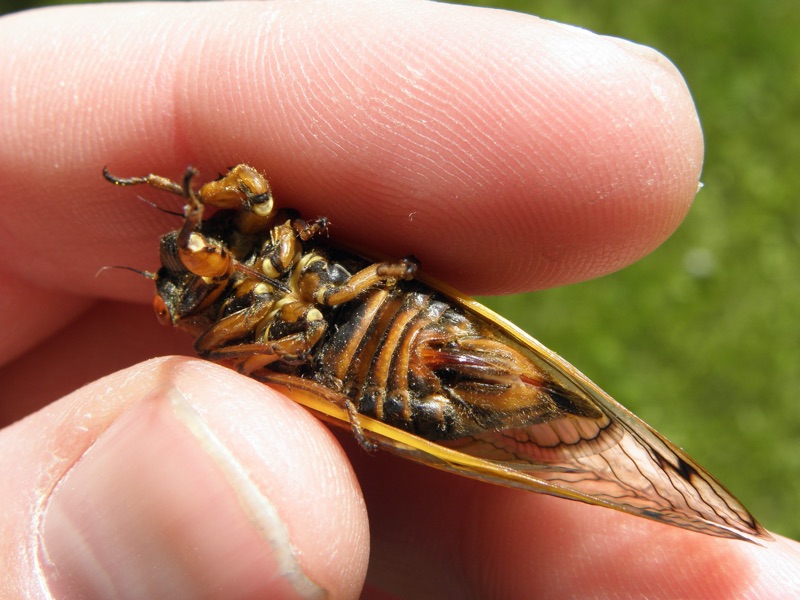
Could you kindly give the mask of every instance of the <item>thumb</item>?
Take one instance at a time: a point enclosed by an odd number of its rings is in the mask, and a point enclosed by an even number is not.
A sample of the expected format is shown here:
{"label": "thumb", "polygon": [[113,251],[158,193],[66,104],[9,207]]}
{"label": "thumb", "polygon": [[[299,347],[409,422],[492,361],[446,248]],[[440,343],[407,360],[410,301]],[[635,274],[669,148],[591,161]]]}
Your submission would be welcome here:
{"label": "thumb", "polygon": [[6,510],[0,525],[0,543],[7,546],[0,554],[0,597],[158,598],[356,597],[364,580],[368,555],[366,515],[358,485],[340,448],[326,429],[305,411],[271,389],[215,365],[194,360],[173,358],[148,361],[89,385],[0,432],[0,454],[6,457],[0,478],[0,501]]}

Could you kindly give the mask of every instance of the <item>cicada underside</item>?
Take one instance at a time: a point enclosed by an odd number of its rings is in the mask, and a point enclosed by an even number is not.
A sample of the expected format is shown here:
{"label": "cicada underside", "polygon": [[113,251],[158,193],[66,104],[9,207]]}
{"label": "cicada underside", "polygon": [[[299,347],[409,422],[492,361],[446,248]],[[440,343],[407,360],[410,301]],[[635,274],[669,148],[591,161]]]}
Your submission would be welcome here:
{"label": "cicada underside", "polygon": [[294,398],[327,420],[351,429],[364,447],[380,447],[413,460],[478,479],[607,507],[709,535],[752,541],[772,539],[735,497],[690,457],[612,399],[575,368],[509,322],[456,291],[422,276],[414,257],[376,263],[328,244],[326,219],[303,220],[295,211],[276,208],[267,180],[253,168],[242,164],[196,191],[191,184],[196,172],[188,168],[181,183],[154,175],[125,179],[103,174],[116,185],[146,184],[182,197],[186,203],[182,226],[160,238],[161,269],[149,275],[156,283],[155,311],[160,321],[191,333],[199,356],[222,363],[263,382],[292,388]]}

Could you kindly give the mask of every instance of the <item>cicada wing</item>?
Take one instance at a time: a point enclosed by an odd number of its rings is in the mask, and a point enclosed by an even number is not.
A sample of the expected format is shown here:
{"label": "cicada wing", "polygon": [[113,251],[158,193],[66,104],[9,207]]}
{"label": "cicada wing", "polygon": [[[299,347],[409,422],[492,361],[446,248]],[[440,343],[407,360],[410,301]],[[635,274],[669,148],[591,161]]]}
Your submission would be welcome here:
{"label": "cicada wing", "polygon": [[583,494],[597,503],[643,517],[720,537],[772,539],[740,502],[693,460],[635,417],[615,410],[604,403],[601,407],[605,414],[601,421],[579,417],[565,416],[546,423],[498,431],[488,431],[445,444],[452,449],[499,464],[526,474],[545,484]]}
{"label": "cicada wing", "polygon": [[[432,442],[363,415],[358,416],[360,429],[368,433],[369,440],[385,450],[420,463],[475,479],[614,509],[683,528],[717,536],[754,542],[772,539],[735,498],[692,460],[612,400],[600,397],[599,402],[605,416],[595,421],[571,417],[541,425],[487,432],[450,442]],[[341,427],[351,428],[350,416],[344,406],[346,398],[314,382],[280,374],[264,372],[258,379],[287,388],[291,397],[324,420]]]}
{"label": "cicada wing", "polygon": [[586,496],[589,502],[606,505],[636,515],[688,529],[722,537],[769,540],[773,539],[737,499],[711,475],[685,453],[615,401],[566,361],[514,325],[482,305],[438,283],[438,288],[452,301],[493,326],[496,337],[526,355],[538,372],[547,374],[553,389],[542,388],[550,397],[573,396],[575,405],[590,408],[551,415],[546,422],[485,431],[444,444],[451,448],[531,476],[539,482]]}

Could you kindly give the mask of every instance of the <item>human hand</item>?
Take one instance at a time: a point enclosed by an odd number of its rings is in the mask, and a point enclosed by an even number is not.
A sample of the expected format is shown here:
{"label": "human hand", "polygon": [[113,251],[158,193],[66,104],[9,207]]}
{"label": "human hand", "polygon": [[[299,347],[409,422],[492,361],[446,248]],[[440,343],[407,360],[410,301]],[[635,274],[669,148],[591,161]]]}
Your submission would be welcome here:
{"label": "human hand", "polygon": [[156,325],[148,304],[152,283],[123,272],[93,276],[102,265],[155,266],[158,236],[175,226],[175,218],[124,198],[99,175],[104,163],[121,175],[155,172],[179,176],[189,163],[209,175],[245,160],[267,173],[280,203],[330,218],[332,236],[397,257],[414,252],[429,273],[469,293],[513,292],[571,282],[611,272],[649,253],[677,227],[697,190],[703,142],[691,99],[677,71],[655,52],[519,14],[428,3],[426,2],[133,4],[46,9],[0,20],[0,66],[1,196],[0,246],[5,260],[2,361],[3,423],[30,415],[0,431],[2,534],[0,597],[47,597],[45,587],[86,597],[289,597],[291,586],[310,595],[322,588],[335,598],[357,597],[369,565],[369,583],[408,598],[471,597],[794,597],[800,592],[800,553],[796,543],[781,539],[765,548],[703,536],[601,509],[449,476],[384,454],[366,455],[346,434],[333,437],[322,424],[277,391],[212,364],[186,358],[159,359],[118,370],[153,355],[191,352],[189,340]]}

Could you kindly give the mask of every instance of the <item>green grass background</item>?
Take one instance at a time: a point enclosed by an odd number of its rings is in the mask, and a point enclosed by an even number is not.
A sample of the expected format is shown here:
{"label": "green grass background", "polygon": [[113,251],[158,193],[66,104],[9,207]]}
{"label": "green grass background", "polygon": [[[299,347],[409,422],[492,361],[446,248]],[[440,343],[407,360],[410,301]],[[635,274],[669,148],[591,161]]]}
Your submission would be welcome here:
{"label": "green grass background", "polygon": [[[800,539],[800,363],[798,303],[800,296],[800,171],[797,164],[800,153],[800,4],[795,0],[715,0],[700,2],[673,0],[530,0],[473,3],[522,11],[655,47],[671,59],[683,73],[696,100],[706,139],[704,187],[684,224],[668,242],[646,259],[614,275],[578,285],[523,295],[483,300],[568,359],[637,414],[690,453],[730,488],[770,530]],[[0,12],[22,9],[33,4],[0,1]]]}

